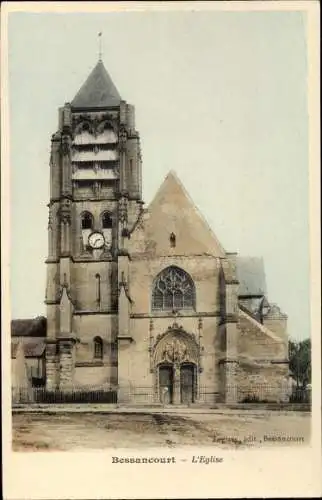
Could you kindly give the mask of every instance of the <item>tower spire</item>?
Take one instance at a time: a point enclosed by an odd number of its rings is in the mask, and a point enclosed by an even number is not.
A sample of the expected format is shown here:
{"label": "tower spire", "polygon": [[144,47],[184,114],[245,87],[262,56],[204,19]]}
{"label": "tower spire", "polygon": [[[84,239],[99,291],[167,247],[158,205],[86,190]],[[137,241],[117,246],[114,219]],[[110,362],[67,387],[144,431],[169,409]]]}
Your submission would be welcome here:
{"label": "tower spire", "polygon": [[102,32],[99,32],[98,34],[99,50],[99,61],[102,61]]}

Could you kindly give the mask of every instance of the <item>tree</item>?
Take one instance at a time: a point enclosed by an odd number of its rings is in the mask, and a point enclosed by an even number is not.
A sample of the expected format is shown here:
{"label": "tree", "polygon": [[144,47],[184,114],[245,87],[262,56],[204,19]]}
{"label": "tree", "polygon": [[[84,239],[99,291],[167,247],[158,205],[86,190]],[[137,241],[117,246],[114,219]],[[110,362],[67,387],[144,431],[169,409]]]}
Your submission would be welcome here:
{"label": "tree", "polygon": [[289,341],[289,367],[292,375],[296,382],[297,387],[301,387],[305,388],[311,381],[311,339],[306,339],[298,342],[293,341]]}

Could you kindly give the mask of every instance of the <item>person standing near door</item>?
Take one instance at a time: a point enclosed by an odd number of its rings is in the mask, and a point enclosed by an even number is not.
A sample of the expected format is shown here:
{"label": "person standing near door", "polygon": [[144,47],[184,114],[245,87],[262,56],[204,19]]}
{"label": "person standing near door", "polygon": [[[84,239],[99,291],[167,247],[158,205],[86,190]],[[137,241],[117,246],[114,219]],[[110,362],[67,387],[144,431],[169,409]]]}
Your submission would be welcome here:
{"label": "person standing near door", "polygon": [[169,403],[169,399],[168,395],[169,391],[169,388],[167,386],[163,388],[163,405],[165,405]]}

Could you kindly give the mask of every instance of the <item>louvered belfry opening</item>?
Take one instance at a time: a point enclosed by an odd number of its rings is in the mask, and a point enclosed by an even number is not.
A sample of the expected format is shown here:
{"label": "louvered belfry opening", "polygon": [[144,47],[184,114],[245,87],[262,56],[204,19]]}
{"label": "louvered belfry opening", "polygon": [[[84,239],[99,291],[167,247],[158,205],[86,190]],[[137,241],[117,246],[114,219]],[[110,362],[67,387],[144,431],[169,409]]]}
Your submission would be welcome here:
{"label": "louvered belfry opening", "polygon": [[118,160],[119,162],[117,119],[121,98],[115,86],[102,61],[98,62],[71,103],[74,119],[72,150],[72,175],[74,194],[80,199],[89,197],[102,198],[109,196],[116,190],[118,179]]}

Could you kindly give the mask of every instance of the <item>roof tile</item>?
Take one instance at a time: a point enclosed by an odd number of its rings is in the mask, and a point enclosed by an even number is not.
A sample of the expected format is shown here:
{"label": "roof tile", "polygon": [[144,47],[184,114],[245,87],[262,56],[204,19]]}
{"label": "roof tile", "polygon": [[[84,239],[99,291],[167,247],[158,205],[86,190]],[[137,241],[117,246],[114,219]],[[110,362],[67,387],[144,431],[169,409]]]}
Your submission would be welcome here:
{"label": "roof tile", "polygon": [[[24,356],[27,357],[41,357],[44,352],[45,348],[45,344],[44,340],[39,339],[39,340],[32,342],[24,342],[23,346],[24,350]],[[18,345],[18,343],[11,342],[11,358],[15,358],[17,353]]]}
{"label": "roof tile", "polygon": [[262,258],[254,257],[237,257],[237,277],[239,281],[239,296],[262,296],[267,294],[266,286],[266,282],[264,266],[264,262]]}
{"label": "roof tile", "polygon": [[71,106],[75,108],[97,108],[118,106],[120,104],[121,98],[110,76],[100,59],[72,101]]}
{"label": "roof tile", "polygon": [[47,321],[45,317],[41,316],[40,317],[29,319],[17,319],[11,321],[11,337],[46,337]]}

